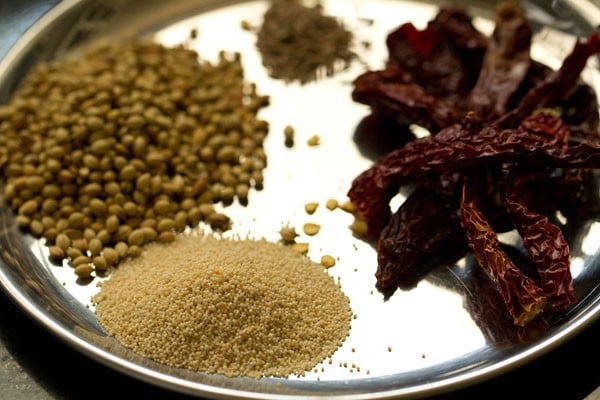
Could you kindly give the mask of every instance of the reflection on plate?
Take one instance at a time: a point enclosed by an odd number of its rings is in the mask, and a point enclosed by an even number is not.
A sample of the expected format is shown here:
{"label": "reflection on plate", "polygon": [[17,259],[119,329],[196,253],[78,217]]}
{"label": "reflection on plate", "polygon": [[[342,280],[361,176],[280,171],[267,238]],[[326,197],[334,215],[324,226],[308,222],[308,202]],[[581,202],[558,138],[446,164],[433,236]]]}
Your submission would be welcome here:
{"label": "reflection on plate", "polygon": [[[301,378],[252,380],[240,378],[231,379],[165,367],[137,356],[104,334],[93,313],[90,298],[97,290],[96,284],[79,285],[71,268],[50,265],[44,244],[20,233],[9,209],[1,208],[0,254],[0,282],[22,308],[67,343],[91,357],[122,372],[170,389],[205,397],[279,398],[282,394],[354,398],[383,398],[433,394],[494,376],[539,355],[571,337],[600,315],[600,267],[598,263],[600,222],[583,220],[571,237],[572,269],[578,302],[560,321],[548,321],[549,327],[541,332],[534,327],[516,329],[498,308],[494,290],[471,259],[464,259],[452,268],[435,270],[411,290],[398,292],[387,303],[375,289],[376,254],[371,246],[355,238],[348,228],[353,216],[321,207],[310,217],[304,211],[304,203],[314,201],[324,204],[328,198],[343,200],[353,178],[372,163],[353,140],[354,131],[369,110],[350,100],[351,80],[366,67],[357,62],[348,70],[307,85],[287,84],[268,78],[255,47],[255,34],[240,28],[241,20],[259,23],[268,4],[262,1],[245,2],[206,0],[161,2],[112,0],[104,2],[84,1],[62,2],[24,35],[0,65],[0,101],[5,101],[24,74],[34,63],[71,52],[95,37],[136,33],[151,36],[168,46],[183,43],[197,50],[202,58],[215,60],[220,50],[241,52],[246,78],[271,97],[271,105],[262,111],[261,117],[270,122],[270,133],[264,146],[270,163],[265,171],[265,190],[251,192],[249,206],[232,205],[223,210],[234,220],[233,233],[278,240],[278,231],[284,223],[296,226],[315,221],[324,227],[317,236],[301,238],[311,244],[309,258],[319,259],[322,254],[333,254],[340,259],[330,271],[350,298],[355,315],[350,336],[334,356],[332,364],[321,365]],[[342,18],[359,40],[368,40],[372,46],[361,50],[360,56],[370,69],[382,66],[386,58],[385,34],[404,21],[426,24],[441,3],[403,0],[325,0],[325,13]],[[582,1],[564,2],[561,9],[550,10],[542,1],[525,3],[536,32],[532,57],[556,68],[578,35],[589,31],[595,8]],[[493,3],[472,1],[469,5],[477,27],[485,33],[491,32]],[[600,75],[596,61],[582,75],[600,93]],[[286,149],[281,132],[287,124],[296,129],[296,146]],[[321,138],[320,147],[305,146],[306,140],[317,133]],[[190,41],[189,32],[194,28],[199,35]]]}

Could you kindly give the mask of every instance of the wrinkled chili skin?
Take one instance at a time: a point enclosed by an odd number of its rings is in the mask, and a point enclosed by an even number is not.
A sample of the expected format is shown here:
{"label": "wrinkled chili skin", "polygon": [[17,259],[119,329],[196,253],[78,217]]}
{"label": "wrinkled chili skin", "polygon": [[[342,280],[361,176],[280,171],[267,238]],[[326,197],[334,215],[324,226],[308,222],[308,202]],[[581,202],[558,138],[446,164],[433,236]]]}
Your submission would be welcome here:
{"label": "wrinkled chili skin", "polygon": [[410,81],[418,85],[431,95],[445,99],[451,103],[458,101],[469,91],[476,81],[487,44],[487,38],[483,35],[473,26],[471,18],[463,7],[457,6],[446,6],[441,8],[432,21],[422,30],[418,30],[410,23],[403,24],[389,34],[386,41],[389,57],[389,66],[405,71],[409,76]]}
{"label": "wrinkled chili skin", "polygon": [[[571,95],[588,60],[592,56],[600,53],[600,27],[585,40],[578,40],[575,44],[572,50],[563,61],[561,67],[548,75],[545,79],[524,95],[517,107],[503,115],[493,123],[506,127],[514,126],[515,121],[520,121],[532,113],[537,109],[547,107],[551,107],[560,104],[565,97]],[[597,121],[597,109],[595,113]]]}
{"label": "wrinkled chili skin", "polygon": [[475,29],[469,16],[462,7],[455,6],[443,8],[424,30],[420,31],[409,23],[403,24],[389,34],[386,40],[389,55],[389,59],[385,69],[378,71],[368,71],[358,76],[353,83],[352,99],[359,103],[369,105],[376,113],[391,114],[404,121],[406,125],[414,123],[427,129],[434,134],[444,127],[460,122],[465,113],[464,107],[464,99],[477,80],[483,57],[487,44],[487,38]]}
{"label": "wrinkled chili skin", "polygon": [[421,86],[411,82],[403,82],[401,77],[402,73],[399,69],[389,68],[384,71],[378,72],[367,71],[354,80],[354,89],[352,93],[352,99],[357,102],[369,105],[374,111],[398,116],[407,124],[414,123],[427,129],[431,132],[437,132],[443,127],[451,124],[459,120],[459,114],[452,104],[443,99],[427,93]]}
{"label": "wrinkled chili skin", "polygon": [[[410,24],[404,24],[390,34],[386,41],[389,51],[389,65],[382,71],[368,71],[354,79],[353,100],[370,106],[378,112],[386,112],[404,118],[407,124],[414,123],[427,129],[433,134],[448,126],[459,122],[466,112],[477,111],[480,119],[508,128],[514,128],[523,119],[539,108],[559,106],[565,111],[565,121],[592,131],[597,129],[599,122],[596,93],[588,86],[578,79],[590,56],[600,53],[600,31],[593,32],[586,40],[579,40],[558,70],[554,71],[530,58],[525,45],[530,43],[530,31],[522,20],[515,18],[500,19],[489,45],[486,38],[479,33],[474,34],[469,20],[464,21],[458,8],[451,11],[441,11],[433,22],[424,31],[419,31]],[[445,74],[439,70],[459,76],[441,78]],[[470,43],[473,47],[461,47],[459,43]],[[443,24],[453,24],[452,30]],[[446,51],[432,51],[438,47]]]}
{"label": "wrinkled chili skin", "polygon": [[[549,326],[546,316],[532,320],[522,327],[514,324],[512,318],[508,313],[504,300],[494,283],[489,278],[485,271],[473,259],[467,258],[466,271],[459,277],[468,289],[464,293],[464,306],[484,336],[487,343],[493,346],[500,347],[517,343],[530,343],[534,340],[541,338]],[[515,251],[515,247],[503,246],[503,249],[511,259],[516,260],[515,264],[522,268],[528,261],[525,256]]]}
{"label": "wrinkled chili skin", "polygon": [[575,302],[575,298],[570,266],[570,249],[559,227],[551,223],[546,215],[536,212],[529,207],[524,195],[527,191],[526,187],[530,182],[540,179],[544,179],[548,172],[538,173],[515,174],[508,178],[505,193],[506,206],[510,213],[512,222],[522,238],[523,246],[527,251],[530,259],[537,268],[541,286],[548,301],[549,307],[554,310],[563,310],[569,305]]}
{"label": "wrinkled chili skin", "polygon": [[499,5],[495,19],[495,28],[489,41],[477,82],[470,92],[468,102],[469,109],[475,112],[481,119],[490,120],[496,119],[505,114],[509,107],[511,98],[521,85],[527,76],[532,61],[530,57],[530,49],[532,37],[532,30],[523,10],[515,3],[511,2]]}
{"label": "wrinkled chili skin", "polygon": [[394,214],[389,222],[382,232],[377,243],[378,265],[376,273],[377,282],[375,287],[387,297],[391,296],[397,288],[408,289],[415,286],[419,280],[434,268],[443,265],[451,266],[465,255],[469,249],[461,225],[457,205],[458,199],[452,199],[455,195],[453,191],[443,192],[434,192],[423,186],[419,186],[411,193]]}
{"label": "wrinkled chili skin", "polygon": [[561,116],[564,122],[571,127],[571,129],[590,133],[599,131],[600,123],[600,117],[598,113],[599,105],[597,96],[594,90],[586,84],[578,82],[576,86],[566,98],[558,103],[558,106],[561,110]]}
{"label": "wrinkled chili skin", "polygon": [[470,181],[466,180],[463,185],[460,210],[461,210],[461,223],[468,241],[470,249],[480,265],[496,285],[516,326],[523,326],[535,318],[543,311],[547,301],[542,288],[538,286],[534,280],[518,269],[502,249],[495,233],[480,208],[478,199],[470,185]]}
{"label": "wrinkled chili skin", "polygon": [[[414,123],[427,129],[431,135],[413,140],[377,159],[373,166],[355,178],[347,194],[360,217],[368,222],[370,237],[378,238],[377,288],[385,295],[399,288],[411,288],[431,268],[426,259],[445,264],[438,254],[445,252],[444,245],[460,236],[456,249],[466,244],[501,296],[516,328],[534,321],[541,312],[563,310],[575,301],[570,270],[570,250],[565,238],[574,225],[570,219],[600,211],[597,176],[586,172],[600,167],[600,146],[598,100],[595,91],[579,77],[589,58],[600,52],[600,28],[585,39],[578,40],[557,71],[530,58],[531,29],[518,2],[506,1],[496,8],[495,28],[491,37],[473,41],[474,48],[459,50],[472,29],[468,16],[457,9],[442,9],[423,31],[404,23],[387,38],[389,62],[383,71],[368,71],[354,81],[353,99],[370,106],[373,112],[409,126]],[[497,237],[497,233],[515,230],[520,234],[528,261],[517,263]],[[419,187],[394,214],[389,209],[390,200],[406,185]],[[480,57],[457,59],[458,51],[483,51]],[[476,70],[460,65],[466,59]],[[457,235],[457,217],[464,235]],[[568,220],[558,222],[558,211]]]}
{"label": "wrinkled chili skin", "polygon": [[493,126],[486,126],[476,133],[457,125],[446,128],[437,135],[417,139],[379,159],[373,166],[356,177],[353,181],[348,195],[360,215],[365,219],[373,230],[379,230],[388,222],[390,215],[389,202],[401,186],[426,180],[431,173],[446,174],[471,168],[478,168],[493,163],[508,163],[526,159],[531,166],[599,168],[600,164],[600,136],[593,141],[579,142],[569,145],[566,139],[569,133],[568,127],[557,117],[539,113],[524,119],[518,129],[503,129]]}

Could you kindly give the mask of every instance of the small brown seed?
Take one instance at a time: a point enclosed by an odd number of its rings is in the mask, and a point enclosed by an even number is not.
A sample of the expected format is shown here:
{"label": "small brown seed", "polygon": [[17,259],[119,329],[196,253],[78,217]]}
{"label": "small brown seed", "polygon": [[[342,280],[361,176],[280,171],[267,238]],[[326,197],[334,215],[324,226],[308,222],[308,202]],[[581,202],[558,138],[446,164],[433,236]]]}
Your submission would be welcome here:
{"label": "small brown seed", "polygon": [[31,222],[31,218],[27,216],[21,214],[16,216],[18,226],[22,228],[28,228]]}
{"label": "small brown seed", "polygon": [[127,254],[127,256],[132,257],[138,257],[141,255],[142,251],[141,247],[137,245],[131,245],[133,246],[129,246]]}
{"label": "small brown seed", "polygon": [[18,213],[22,215],[30,216],[36,212],[39,206],[38,201],[34,200],[28,200],[19,207]]}
{"label": "small brown seed", "polygon": [[302,254],[306,255],[308,252],[309,248],[309,244],[307,243],[294,243],[292,246],[292,250],[300,254]]}
{"label": "small brown seed", "polygon": [[298,235],[294,227],[289,226],[285,226],[281,228],[279,232],[282,239],[284,243],[294,243],[296,238]]}
{"label": "small brown seed", "polygon": [[45,228],[42,222],[38,220],[32,220],[30,223],[29,228],[31,232],[34,236],[39,238],[44,232]]}
{"label": "small brown seed", "polygon": [[323,255],[321,258],[321,263],[325,268],[329,268],[333,267],[336,263],[336,261],[334,257],[330,255]]}
{"label": "small brown seed", "polygon": [[169,231],[174,229],[175,227],[175,222],[173,219],[169,218],[164,218],[160,220],[159,220],[157,224],[157,231],[161,233],[165,231]]}
{"label": "small brown seed", "polygon": [[171,204],[168,200],[164,199],[165,200],[160,200],[156,202],[154,206],[154,210],[159,214],[166,214],[170,212],[171,210]]}
{"label": "small brown seed", "polygon": [[335,199],[328,199],[326,203],[326,206],[329,210],[333,210],[337,208],[339,204],[339,202]]}
{"label": "small brown seed", "polygon": [[48,244],[54,243],[57,235],[59,234],[59,232],[56,228],[50,227],[52,228],[48,228],[44,231],[43,235],[46,239]]}
{"label": "small brown seed", "polygon": [[106,230],[109,232],[113,233],[117,231],[120,225],[120,223],[119,218],[115,215],[110,215],[106,220]]}
{"label": "small brown seed", "polygon": [[65,253],[63,249],[61,247],[57,246],[50,246],[49,249],[49,257],[51,261],[59,263],[65,258]]}
{"label": "small brown seed", "polygon": [[157,239],[158,235],[157,231],[154,228],[150,227],[143,227],[139,228],[143,233],[145,242],[151,242]]}
{"label": "small brown seed", "polygon": [[310,146],[318,146],[320,143],[320,137],[317,135],[313,135],[308,139],[307,144]]}
{"label": "small brown seed", "polygon": [[83,264],[77,265],[74,270],[76,275],[80,278],[89,278],[93,271],[93,266],[89,263],[85,263]]}
{"label": "small brown seed", "polygon": [[198,207],[192,207],[188,212],[188,224],[192,227],[193,227],[197,226],[202,218],[202,215]]}
{"label": "small brown seed", "polygon": [[158,241],[162,243],[170,243],[174,241],[176,236],[175,237],[175,233],[171,231],[164,231],[160,233],[158,237]]}
{"label": "small brown seed", "polygon": [[284,129],[284,143],[286,147],[293,147],[294,143],[294,137],[295,131],[294,129],[291,125],[287,125]]}
{"label": "small brown seed", "polygon": [[125,242],[128,240],[129,236],[133,230],[131,226],[127,225],[120,225],[118,229],[114,234],[114,240],[119,241]]}
{"label": "small brown seed", "polygon": [[244,202],[248,200],[248,196],[250,188],[248,184],[244,183],[239,183],[241,184],[236,185],[235,192],[241,202]]}
{"label": "small brown seed", "polygon": [[61,234],[58,234],[55,240],[57,246],[61,248],[64,252],[71,244],[71,239],[65,234],[63,233],[59,233]]}
{"label": "small brown seed", "polygon": [[90,207],[91,211],[94,215],[101,216],[102,216],[106,213],[107,209],[106,203],[103,200],[99,199],[91,199],[90,203]]}
{"label": "small brown seed", "polygon": [[97,238],[101,241],[103,245],[106,245],[110,243],[112,237],[111,233],[108,230],[104,229],[100,229],[97,234]]}
{"label": "small brown seed", "polygon": [[69,247],[66,251],[67,257],[72,260],[77,258],[78,257],[83,256],[83,254],[81,250],[77,248],[73,247]]}
{"label": "small brown seed", "polygon": [[352,230],[353,234],[360,237],[366,235],[368,232],[368,225],[366,221],[361,219],[355,219],[352,223],[350,227],[351,231]]}
{"label": "small brown seed", "polygon": [[187,224],[187,213],[184,211],[180,211],[175,215],[174,222],[174,229],[179,232],[181,232],[186,228]]}
{"label": "small brown seed", "polygon": [[105,247],[102,252],[102,256],[105,260],[108,266],[113,266],[119,263],[120,257],[119,253],[113,248],[109,247]]}
{"label": "small brown seed", "polygon": [[140,246],[144,244],[145,240],[144,231],[141,229],[137,229],[132,231],[131,232],[128,236],[127,241],[127,242],[129,246]]}
{"label": "small brown seed", "polygon": [[82,255],[73,259],[70,263],[71,265],[76,266],[86,263],[90,263],[91,261],[90,257],[83,255]]}
{"label": "small brown seed", "polygon": [[101,271],[105,271],[108,269],[109,265],[104,256],[97,256],[92,259],[92,261],[94,266],[96,270]]}
{"label": "small brown seed", "polygon": [[214,212],[207,217],[207,221],[213,229],[224,230],[230,229],[229,228],[231,223],[230,218],[226,215],[221,213],[215,212]]}
{"label": "small brown seed", "polygon": [[215,209],[213,205],[209,203],[199,204],[199,210],[204,217],[206,217],[214,213],[215,213]]}
{"label": "small brown seed", "polygon": [[356,207],[349,201],[344,201],[340,206],[341,209],[345,211],[350,213],[354,213],[356,211]]}
{"label": "small brown seed", "polygon": [[83,213],[79,212],[72,212],[68,217],[69,225],[70,227],[75,229],[79,229],[83,228],[84,224],[84,217]]}
{"label": "small brown seed", "polygon": [[103,247],[103,243],[102,242],[99,238],[96,237],[91,239],[88,243],[88,249],[93,256],[98,256],[101,252]]}
{"label": "small brown seed", "polygon": [[313,214],[316,210],[318,207],[318,203],[316,202],[309,202],[305,204],[305,211],[309,214]]}
{"label": "small brown seed", "polygon": [[313,223],[306,223],[303,225],[303,229],[304,233],[310,236],[314,236],[315,235],[319,232],[321,227],[319,224]]}
{"label": "small brown seed", "polygon": [[78,249],[83,252],[86,252],[88,249],[88,244],[87,239],[86,239],[82,237],[78,237],[80,238],[73,239],[71,245],[73,247]]}
{"label": "small brown seed", "polygon": [[135,166],[131,164],[128,164],[123,167],[119,173],[119,178],[123,181],[131,181],[137,178],[137,172]]}

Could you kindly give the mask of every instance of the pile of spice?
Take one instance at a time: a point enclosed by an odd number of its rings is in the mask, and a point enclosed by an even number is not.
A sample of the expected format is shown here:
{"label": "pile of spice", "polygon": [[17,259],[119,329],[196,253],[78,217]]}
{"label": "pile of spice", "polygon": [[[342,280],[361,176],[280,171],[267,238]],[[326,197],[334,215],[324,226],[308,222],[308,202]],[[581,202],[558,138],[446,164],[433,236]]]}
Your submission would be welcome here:
{"label": "pile of spice", "polygon": [[[494,31],[488,38],[476,29],[469,14],[460,6],[444,6],[421,31],[407,21],[387,35],[388,60],[383,70],[365,72],[355,79],[352,95],[355,101],[370,106],[374,117],[384,115],[390,126],[368,132],[374,136],[386,131],[407,138],[407,143],[383,156],[354,179],[348,193],[357,215],[366,222],[368,236],[375,239],[378,253],[377,288],[389,298],[398,288],[411,288],[434,267],[449,266],[471,253],[501,295],[507,316],[518,327],[564,313],[577,301],[571,273],[571,252],[565,233],[580,221],[598,216],[597,171],[600,167],[599,104],[595,90],[580,78],[588,60],[600,53],[600,29],[596,29],[586,37],[578,38],[558,69],[553,69],[531,58],[533,29],[523,8],[514,0],[496,5]],[[497,235],[515,230],[523,247],[512,253]],[[391,210],[390,200],[407,185],[414,189],[397,210]],[[405,135],[414,123],[431,133],[420,138]]]}
{"label": "pile of spice", "polygon": [[229,217],[214,210],[217,203],[228,205],[237,200],[245,204],[250,188],[262,188],[262,171],[266,164],[263,141],[268,132],[268,124],[257,117],[258,110],[268,104],[268,97],[257,94],[255,85],[245,81],[239,54],[221,54],[217,63],[201,62],[196,52],[182,47],[168,48],[153,42],[132,39],[93,44],[83,55],[38,65],[25,77],[8,104],[0,107],[0,173],[5,182],[4,199],[17,213],[18,225],[37,237],[46,239],[52,261],[61,263],[66,259],[80,278],[105,272],[125,258],[138,255],[145,244],[153,241],[170,242],[178,232],[203,220],[217,230],[227,230],[230,224]]}
{"label": "pile of spice", "polygon": [[350,331],[351,311],[348,299],[324,268],[286,246],[261,240],[232,240],[202,235],[182,234],[171,244],[152,244],[140,257],[126,261],[101,285],[101,289],[94,297],[97,318],[108,334],[138,354],[166,365],[232,377],[241,376],[256,378],[267,376],[287,377],[291,374],[302,375],[330,356],[342,345]]}
{"label": "pile of spice", "polygon": [[353,36],[340,21],[333,17],[324,14],[322,6],[318,4],[312,7],[304,6],[300,0],[272,0],[271,4],[264,15],[262,24],[257,34],[257,47],[261,55],[263,64],[273,78],[280,79],[287,82],[298,81],[303,84],[317,79],[322,76],[330,76],[339,71],[347,68],[357,55],[351,51]]}

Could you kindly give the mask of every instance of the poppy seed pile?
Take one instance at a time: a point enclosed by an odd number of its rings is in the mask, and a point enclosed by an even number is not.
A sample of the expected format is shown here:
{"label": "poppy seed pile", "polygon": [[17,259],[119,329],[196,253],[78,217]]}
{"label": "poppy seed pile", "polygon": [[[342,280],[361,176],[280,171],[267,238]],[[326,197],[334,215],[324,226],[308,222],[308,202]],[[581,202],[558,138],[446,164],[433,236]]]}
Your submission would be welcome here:
{"label": "poppy seed pile", "polygon": [[170,244],[153,243],[139,258],[127,260],[103,284],[95,299],[97,317],[109,334],[136,353],[166,365],[232,377],[241,376],[256,378],[267,376],[286,377],[291,374],[302,375],[333,354],[348,336],[352,314],[348,298],[321,265],[283,245],[260,240],[233,240],[183,234]]}

